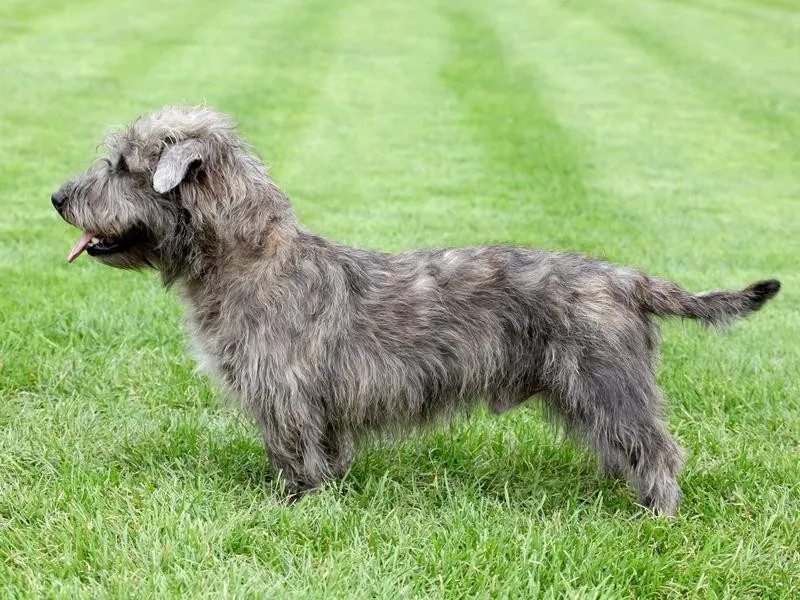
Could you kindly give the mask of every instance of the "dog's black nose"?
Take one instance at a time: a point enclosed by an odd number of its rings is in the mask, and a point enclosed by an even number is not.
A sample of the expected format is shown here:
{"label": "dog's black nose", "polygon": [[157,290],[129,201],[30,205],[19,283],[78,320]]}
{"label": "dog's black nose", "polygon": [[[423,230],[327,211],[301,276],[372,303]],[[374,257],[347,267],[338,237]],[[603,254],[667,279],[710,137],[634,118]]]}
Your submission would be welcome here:
{"label": "dog's black nose", "polygon": [[59,190],[53,194],[51,198],[52,203],[56,210],[60,212],[66,202],[67,198],[67,194],[62,190]]}

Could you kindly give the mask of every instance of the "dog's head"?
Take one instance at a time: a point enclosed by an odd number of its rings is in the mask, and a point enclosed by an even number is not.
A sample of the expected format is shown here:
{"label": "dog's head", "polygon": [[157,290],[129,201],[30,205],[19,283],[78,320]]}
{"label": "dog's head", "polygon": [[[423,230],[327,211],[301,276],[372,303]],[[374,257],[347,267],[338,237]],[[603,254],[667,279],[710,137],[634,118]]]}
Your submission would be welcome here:
{"label": "dog's head", "polygon": [[288,202],[268,177],[262,163],[236,134],[233,119],[208,108],[168,107],[138,119],[123,131],[111,134],[105,140],[106,156],[97,160],[88,172],[65,183],[52,197],[52,203],[64,219],[84,232],[67,258],[71,262],[84,251],[106,264],[122,268],[178,268],[173,263],[198,252],[217,254],[229,250],[237,241],[254,245],[263,244],[271,222],[281,215],[290,213]]}

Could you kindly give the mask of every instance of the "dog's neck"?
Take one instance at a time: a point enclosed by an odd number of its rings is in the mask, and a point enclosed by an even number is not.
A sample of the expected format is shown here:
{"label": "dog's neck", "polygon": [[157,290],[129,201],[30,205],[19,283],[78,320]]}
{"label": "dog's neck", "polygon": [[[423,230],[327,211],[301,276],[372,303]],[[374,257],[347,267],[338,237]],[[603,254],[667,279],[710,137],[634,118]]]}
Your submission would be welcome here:
{"label": "dog's neck", "polygon": [[[194,225],[184,220],[176,226],[184,231],[174,234],[175,244],[165,244],[159,266],[165,285],[169,286],[179,282],[187,289],[206,287],[223,274],[240,271],[243,276],[255,265],[260,266],[263,273],[279,273],[290,259],[300,231],[298,222],[287,200],[279,213],[274,212],[275,205],[253,203],[246,210],[255,216],[243,227],[234,228],[223,225],[221,231],[211,226]],[[263,269],[266,264],[269,268]]]}

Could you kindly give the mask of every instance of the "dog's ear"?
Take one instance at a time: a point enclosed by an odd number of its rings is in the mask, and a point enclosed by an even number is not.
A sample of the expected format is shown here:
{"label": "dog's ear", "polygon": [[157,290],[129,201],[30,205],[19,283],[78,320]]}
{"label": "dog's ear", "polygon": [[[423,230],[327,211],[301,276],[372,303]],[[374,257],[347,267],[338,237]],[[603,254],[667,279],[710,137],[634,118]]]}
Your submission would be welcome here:
{"label": "dog's ear", "polygon": [[203,160],[203,146],[198,140],[186,140],[177,143],[165,149],[161,156],[153,176],[152,182],[154,190],[159,193],[165,193],[173,189],[183,181],[190,167],[194,164],[201,164]]}

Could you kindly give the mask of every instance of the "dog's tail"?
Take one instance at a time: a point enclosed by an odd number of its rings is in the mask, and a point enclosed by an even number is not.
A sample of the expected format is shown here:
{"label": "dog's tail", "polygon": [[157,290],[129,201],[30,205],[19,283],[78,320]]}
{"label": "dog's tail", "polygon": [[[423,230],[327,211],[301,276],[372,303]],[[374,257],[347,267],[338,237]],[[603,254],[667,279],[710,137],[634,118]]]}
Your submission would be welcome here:
{"label": "dog's tail", "polygon": [[695,319],[707,325],[724,326],[739,318],[744,317],[758,310],[779,292],[781,285],[779,281],[773,279],[756,282],[740,291],[714,291],[696,294],[683,289],[673,282],[648,277],[644,297],[644,306],[649,312],[661,316],[677,316]]}

